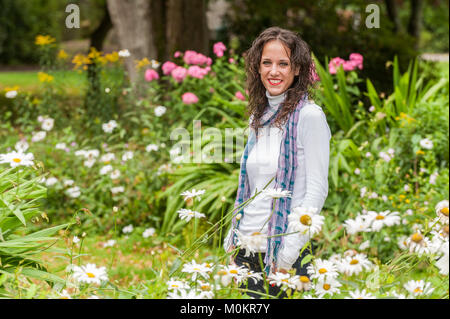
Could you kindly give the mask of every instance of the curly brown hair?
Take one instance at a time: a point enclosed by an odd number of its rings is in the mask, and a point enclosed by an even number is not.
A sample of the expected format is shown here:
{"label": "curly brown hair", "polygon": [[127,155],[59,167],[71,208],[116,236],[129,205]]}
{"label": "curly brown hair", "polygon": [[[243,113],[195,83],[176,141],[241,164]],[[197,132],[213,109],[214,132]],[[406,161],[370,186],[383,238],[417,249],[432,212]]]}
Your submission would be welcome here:
{"label": "curly brown hair", "polygon": [[262,53],[265,44],[274,40],[279,40],[284,46],[290,50],[290,59],[292,70],[299,70],[299,75],[294,77],[294,81],[286,92],[286,97],[281,109],[274,120],[273,126],[280,128],[284,125],[288,118],[290,113],[294,111],[301,98],[307,93],[311,96],[311,89],[314,83],[313,72],[314,65],[312,60],[310,48],[306,42],[302,40],[300,36],[294,32],[277,27],[270,27],[262,32],[253,42],[251,47],[244,53],[245,59],[246,81],[249,99],[248,106],[248,114],[254,117],[250,125],[255,130],[262,127],[260,120],[268,103],[266,95],[266,89],[261,80],[259,71]]}

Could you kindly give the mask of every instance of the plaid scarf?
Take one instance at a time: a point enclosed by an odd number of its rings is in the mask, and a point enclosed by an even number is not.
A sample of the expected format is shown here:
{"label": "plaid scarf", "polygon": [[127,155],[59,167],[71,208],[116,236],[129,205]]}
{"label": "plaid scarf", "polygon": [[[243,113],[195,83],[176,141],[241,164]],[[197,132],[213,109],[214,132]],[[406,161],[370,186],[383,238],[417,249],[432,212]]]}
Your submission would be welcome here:
{"label": "plaid scarf", "polygon": [[[297,158],[297,127],[300,110],[309,97],[305,94],[295,109],[290,115],[286,123],[280,147],[280,152],[278,160],[278,167],[275,179],[275,184],[274,188],[279,188],[293,192],[296,170],[298,165]],[[269,221],[268,230],[267,248],[264,261],[265,265],[265,271],[268,275],[271,270],[275,269],[277,262],[277,256],[284,242],[284,236],[275,236],[286,233],[288,225],[288,218],[291,208],[291,197],[285,197],[283,198],[278,198],[275,203],[274,212]],[[250,198],[250,188],[246,168],[247,160],[251,150],[256,143],[257,134],[251,129],[241,162],[239,182],[235,204],[235,210]],[[236,247],[237,243],[237,235],[233,230],[237,230],[240,222],[244,214],[244,209],[240,208],[239,213],[236,213],[232,221],[232,232],[229,245],[230,251]],[[275,110],[268,106],[261,120],[262,125],[271,125],[282,105]],[[271,207],[273,208],[273,199]],[[241,218],[235,218],[240,215]]]}

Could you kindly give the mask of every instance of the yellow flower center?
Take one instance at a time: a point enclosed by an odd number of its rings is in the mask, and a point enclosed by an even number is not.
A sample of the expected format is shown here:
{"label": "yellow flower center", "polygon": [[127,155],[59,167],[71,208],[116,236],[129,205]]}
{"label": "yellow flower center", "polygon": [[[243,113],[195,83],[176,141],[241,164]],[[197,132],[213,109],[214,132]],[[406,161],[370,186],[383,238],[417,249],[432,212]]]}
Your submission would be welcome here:
{"label": "yellow flower center", "polygon": [[310,281],[308,277],[306,276],[300,276],[300,278],[299,278],[302,283],[309,283]]}
{"label": "yellow flower center", "polygon": [[449,215],[449,208],[447,207],[445,207],[441,209],[440,212],[444,215],[448,217]]}
{"label": "yellow flower center", "polygon": [[350,262],[351,265],[354,265],[359,263],[360,262],[356,259],[352,259]]}
{"label": "yellow flower center", "polygon": [[448,236],[449,232],[449,226],[448,225],[444,227],[443,230]]}
{"label": "yellow flower center", "polygon": [[234,274],[238,274],[238,271],[234,269],[233,269],[229,271],[231,272],[230,273]]}
{"label": "yellow flower center", "polygon": [[318,270],[319,274],[323,274],[327,272],[327,269],[323,268],[321,268]]}
{"label": "yellow flower center", "polygon": [[21,161],[21,159],[19,158],[13,158],[13,161],[16,163],[20,163]]}
{"label": "yellow flower center", "polygon": [[300,222],[304,225],[306,226],[310,226],[312,224],[312,220],[310,216],[306,215],[302,215],[300,218]]}
{"label": "yellow flower center", "polygon": [[259,232],[255,232],[250,235],[252,236],[257,236],[262,234]]}
{"label": "yellow flower center", "polygon": [[200,269],[199,268],[195,268],[192,270],[196,271],[200,271]]}
{"label": "yellow flower center", "polygon": [[332,287],[328,284],[324,284],[323,286],[324,290],[328,290]]}
{"label": "yellow flower center", "polygon": [[202,285],[201,288],[203,291],[209,291],[210,289],[211,288],[207,285]]}
{"label": "yellow flower center", "polygon": [[415,242],[415,243],[419,243],[423,240],[423,236],[421,234],[417,233],[416,233],[411,236],[411,240]]}
{"label": "yellow flower center", "polygon": [[375,219],[378,220],[382,220],[386,218],[384,216],[379,214],[380,215],[377,215]]}
{"label": "yellow flower center", "polygon": [[95,275],[93,273],[87,272],[86,275],[90,278],[95,278]]}
{"label": "yellow flower center", "polygon": [[287,283],[288,283],[288,279],[283,279],[280,281]]}
{"label": "yellow flower center", "polygon": [[221,270],[216,273],[221,276],[228,274],[227,273],[227,272],[223,270]]}
{"label": "yellow flower center", "polygon": [[179,286],[176,284],[172,284],[173,289],[174,288],[178,288]]}
{"label": "yellow flower center", "polygon": [[418,287],[414,289],[414,293],[421,293],[424,291],[419,287]]}

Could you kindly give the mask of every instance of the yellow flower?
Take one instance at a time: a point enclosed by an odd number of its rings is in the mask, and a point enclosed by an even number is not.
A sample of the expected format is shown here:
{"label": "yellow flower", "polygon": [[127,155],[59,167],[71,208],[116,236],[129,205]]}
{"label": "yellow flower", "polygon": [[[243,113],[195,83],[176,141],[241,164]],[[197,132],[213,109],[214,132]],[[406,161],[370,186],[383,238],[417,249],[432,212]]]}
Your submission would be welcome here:
{"label": "yellow flower", "polygon": [[68,54],[62,49],[58,52],[57,58],[63,60],[67,59],[68,58]]}
{"label": "yellow flower", "polygon": [[91,46],[90,51],[87,57],[92,61],[94,62],[98,60],[101,56],[101,52],[100,52],[96,49],[93,47],[92,48]]}
{"label": "yellow flower", "polygon": [[423,151],[419,149],[420,150],[416,151],[416,155],[423,155],[426,153],[424,152]]}
{"label": "yellow flower", "polygon": [[114,52],[105,55],[106,60],[112,63],[117,62],[119,60],[119,56],[117,52],[114,51]]}
{"label": "yellow flower", "polygon": [[19,87],[20,86],[15,85],[17,86],[11,87],[6,87],[3,89],[7,92],[14,91],[18,91]]}
{"label": "yellow flower", "polygon": [[40,72],[38,73],[39,81],[45,83],[43,82],[47,82],[49,83],[53,81],[54,77],[48,74],[43,72]]}
{"label": "yellow flower", "polygon": [[56,41],[56,39],[51,37],[52,36],[44,35],[37,35],[35,39],[35,44],[41,46],[49,45],[50,44]]}
{"label": "yellow flower", "polygon": [[136,69],[140,70],[142,68],[147,65],[151,64],[151,62],[146,58],[141,59],[143,60],[136,61]]}
{"label": "yellow flower", "polygon": [[86,63],[87,65],[90,61],[88,57],[82,54],[78,54],[74,56],[72,60],[72,63],[75,64],[74,68],[76,69],[85,65]]}

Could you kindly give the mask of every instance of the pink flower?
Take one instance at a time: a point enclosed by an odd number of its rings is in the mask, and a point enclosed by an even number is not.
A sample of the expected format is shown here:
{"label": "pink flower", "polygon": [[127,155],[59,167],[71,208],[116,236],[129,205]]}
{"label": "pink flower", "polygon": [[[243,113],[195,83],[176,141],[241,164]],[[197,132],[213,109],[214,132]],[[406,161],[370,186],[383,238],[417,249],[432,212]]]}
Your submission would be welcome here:
{"label": "pink flower", "polygon": [[229,58],[228,61],[230,64],[234,64],[235,63],[235,59],[231,58]]}
{"label": "pink flower", "polygon": [[186,64],[195,65],[200,65],[207,64],[208,62],[208,57],[200,53],[198,53],[192,50],[187,50],[184,54],[184,55],[183,59]]}
{"label": "pink flower", "polygon": [[310,73],[311,71],[311,75],[313,82],[315,82],[320,81],[320,77],[318,75],[316,71],[316,68],[314,63],[312,63]]}
{"label": "pink flower", "polygon": [[170,61],[166,61],[162,66],[162,68],[163,74],[167,75],[171,73],[177,66],[176,64]]}
{"label": "pink flower", "polygon": [[356,64],[352,61],[346,61],[343,63],[343,67],[344,71],[351,71],[355,69],[356,68]]}
{"label": "pink flower", "polygon": [[330,74],[336,74],[339,67],[341,65],[345,63],[345,60],[339,57],[334,57],[329,63],[329,70]]}
{"label": "pink flower", "polygon": [[351,53],[349,57],[351,62],[353,62],[355,66],[362,70],[363,68],[363,56],[361,54],[357,53]]}
{"label": "pink flower", "polygon": [[239,91],[238,90],[235,94],[235,97],[240,100],[244,101],[246,100],[243,94]]}
{"label": "pink flower", "polygon": [[216,42],[213,47],[213,51],[216,55],[218,57],[222,57],[224,54],[225,49],[226,51],[226,46],[221,42]]}
{"label": "pink flower", "polygon": [[187,75],[187,69],[183,68],[184,67],[177,66],[173,71],[172,69],[171,76],[176,80],[174,81],[180,82],[184,80],[184,79]]}
{"label": "pink flower", "polygon": [[199,100],[197,96],[193,93],[189,92],[182,94],[182,100],[184,104],[193,104],[198,102]]}
{"label": "pink flower", "polygon": [[149,82],[154,80],[159,79],[159,75],[158,74],[155,70],[151,69],[147,69],[145,73],[145,80]]}
{"label": "pink flower", "polygon": [[181,56],[183,54],[179,51],[177,51],[174,53],[174,57],[177,58]]}
{"label": "pink flower", "polygon": [[209,67],[205,68],[202,68],[196,65],[192,65],[194,66],[190,66],[187,71],[188,75],[189,75],[196,78],[203,79],[204,76],[208,73],[210,69]]}

